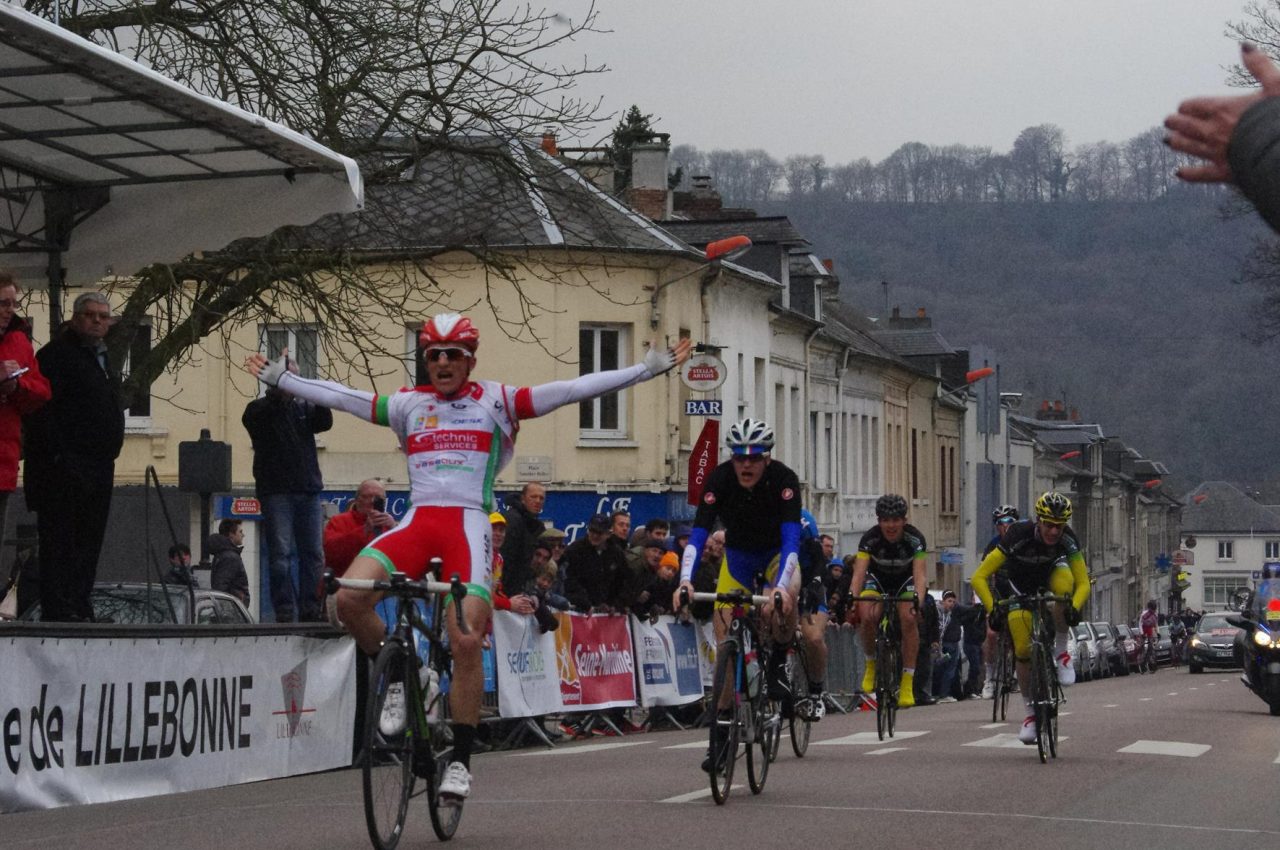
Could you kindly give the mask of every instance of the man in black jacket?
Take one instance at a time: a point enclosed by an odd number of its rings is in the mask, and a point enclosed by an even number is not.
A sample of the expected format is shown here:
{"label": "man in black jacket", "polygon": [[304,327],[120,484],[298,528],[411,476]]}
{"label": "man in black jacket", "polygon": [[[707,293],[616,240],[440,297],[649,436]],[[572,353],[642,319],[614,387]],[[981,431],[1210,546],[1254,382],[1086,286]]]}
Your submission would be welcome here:
{"label": "man in black jacket", "polygon": [[506,521],[506,536],[500,550],[503,560],[503,583],[509,597],[531,592],[534,577],[531,566],[535,544],[546,527],[539,515],[545,505],[546,491],[542,484],[530,482],[525,484],[518,497],[511,497],[503,514]]}
{"label": "man in black jacket", "polygon": [[916,705],[931,705],[936,702],[932,691],[932,677],[934,653],[939,650],[939,620],[937,604],[931,595],[927,592],[920,595],[918,625],[920,638],[914,682]]}
{"label": "man in black jacket", "polygon": [[565,594],[574,609],[579,611],[610,610],[618,606],[628,573],[624,553],[616,546],[609,543],[610,529],[610,516],[598,513],[588,522],[586,539],[576,541],[564,551],[560,564],[565,576]]}
{"label": "man in black jacket", "polygon": [[119,390],[119,376],[109,366],[104,340],[113,320],[109,300],[101,293],[84,293],[74,301],[72,317],[55,338],[36,354],[40,369],[50,383],[52,400],[24,422],[25,444],[24,490],[28,507],[37,514],[42,617],[43,621],[92,621],[91,594],[109,513],[114,479],[114,463],[123,445],[124,419]]}
{"label": "man in black jacket", "polygon": [[[241,419],[252,440],[254,455],[253,469],[257,495],[261,502],[269,560],[271,600],[276,622],[324,620],[323,608],[317,593],[324,562],[322,543],[324,518],[323,507],[318,496],[323,488],[314,435],[331,429],[333,420],[331,410],[296,398],[274,386],[247,406]],[[291,566],[295,556],[298,562],[298,585],[294,584]],[[297,362],[290,360],[288,370],[298,374]]]}
{"label": "man in black jacket", "polygon": [[960,643],[962,635],[962,626],[956,610],[957,596],[955,592],[949,589],[942,593],[942,601],[938,612],[941,653],[935,668],[933,682],[933,696],[940,702],[955,702],[951,692],[960,658]]}
{"label": "man in black jacket", "polygon": [[244,531],[240,520],[224,519],[219,522],[218,532],[210,536],[207,542],[207,550],[211,559],[211,589],[226,592],[237,597],[247,607],[251,601],[247,574],[241,555],[243,547]]}

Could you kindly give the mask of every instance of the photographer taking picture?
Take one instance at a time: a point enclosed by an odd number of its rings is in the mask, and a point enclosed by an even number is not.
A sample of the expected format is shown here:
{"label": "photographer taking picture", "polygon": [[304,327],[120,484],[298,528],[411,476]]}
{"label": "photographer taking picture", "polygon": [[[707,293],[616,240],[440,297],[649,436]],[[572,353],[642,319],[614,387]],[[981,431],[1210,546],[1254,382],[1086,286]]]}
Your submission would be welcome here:
{"label": "photographer taking picture", "polygon": [[326,567],[332,570],[336,576],[341,576],[366,544],[381,533],[394,527],[397,521],[386,510],[386,490],[377,479],[368,479],[361,483],[353,500],[347,510],[329,519],[324,528],[323,545]]}

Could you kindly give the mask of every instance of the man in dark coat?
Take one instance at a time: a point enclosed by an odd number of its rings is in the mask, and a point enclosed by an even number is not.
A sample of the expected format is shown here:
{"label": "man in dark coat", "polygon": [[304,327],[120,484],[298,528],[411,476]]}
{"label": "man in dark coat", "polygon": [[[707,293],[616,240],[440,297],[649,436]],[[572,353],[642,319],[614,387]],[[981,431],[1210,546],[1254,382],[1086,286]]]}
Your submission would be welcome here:
{"label": "man in dark coat", "polygon": [[565,576],[565,594],[574,608],[580,611],[612,609],[619,605],[628,573],[624,552],[610,542],[610,516],[597,513],[588,523],[586,539],[576,541],[564,551],[560,564]]}
{"label": "man in dark coat", "polygon": [[519,496],[511,498],[503,515],[506,522],[506,536],[500,551],[503,561],[503,584],[510,596],[530,592],[534,579],[531,566],[535,544],[545,529],[545,524],[539,516],[545,504],[546,490],[541,484],[530,482],[525,484]]}
{"label": "man in dark coat", "polygon": [[[333,420],[330,409],[304,401],[274,387],[246,407],[241,421],[251,437],[254,451],[253,470],[257,495],[261,499],[269,561],[270,591],[276,622],[317,621],[325,619],[317,590],[323,568],[323,507],[318,495],[323,488],[314,435],[331,429]],[[292,575],[293,558],[298,558],[298,583],[295,587]],[[296,362],[289,361],[289,371],[297,373]]]}
{"label": "man in dark coat", "polygon": [[24,489],[28,508],[37,513],[42,619],[48,622],[92,621],[91,594],[109,513],[114,480],[114,463],[123,445],[124,421],[118,374],[109,367],[104,339],[113,319],[109,301],[100,293],[84,293],[75,300],[71,320],[36,356],[41,371],[51,387],[51,401],[27,418],[24,424],[25,446]]}
{"label": "man in dark coat", "polygon": [[226,592],[237,597],[247,607],[251,601],[247,574],[241,555],[243,547],[244,531],[240,520],[224,519],[219,524],[218,532],[208,537],[207,548],[211,561],[211,589]]}

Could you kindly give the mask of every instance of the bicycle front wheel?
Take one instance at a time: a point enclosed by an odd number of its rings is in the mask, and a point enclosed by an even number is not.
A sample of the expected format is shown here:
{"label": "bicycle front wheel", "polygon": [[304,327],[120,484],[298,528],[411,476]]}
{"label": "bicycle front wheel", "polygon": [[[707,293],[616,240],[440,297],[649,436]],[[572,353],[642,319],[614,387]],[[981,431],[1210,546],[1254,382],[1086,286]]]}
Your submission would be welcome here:
{"label": "bicycle front wheel", "polygon": [[807,719],[800,717],[794,709],[795,702],[799,699],[809,697],[809,682],[803,649],[798,648],[788,659],[788,677],[793,700],[793,708],[789,722],[789,732],[793,751],[798,758],[804,757],[810,740],[811,722]]}
{"label": "bicycle front wheel", "polygon": [[897,651],[890,639],[882,636],[878,640],[876,650],[876,692],[877,733],[880,740],[893,736],[897,699],[896,689],[897,671]]}
{"label": "bicycle front wheel", "polygon": [[745,721],[743,728],[746,736],[746,756],[749,786],[754,795],[762,792],[769,771],[771,742],[772,738],[771,727],[776,721],[776,704],[767,698],[766,690],[763,680],[763,669],[757,676],[756,688],[760,689],[755,697],[748,703],[744,703],[743,717]]}
{"label": "bicycle front wheel", "polygon": [[[717,648],[716,665],[712,691],[712,719],[710,724],[709,775],[713,798],[717,804],[722,805],[727,801],[730,791],[739,737],[737,680],[738,648],[735,642],[726,641]],[[722,710],[721,704],[729,706]]]}
{"label": "bicycle front wheel", "polygon": [[1043,646],[1037,641],[1032,647],[1031,686],[1038,755],[1042,763],[1047,763],[1050,753],[1051,723],[1056,723],[1056,717],[1051,717],[1050,686],[1048,676],[1054,674],[1051,658]]}
{"label": "bicycle front wheel", "polygon": [[[407,647],[398,640],[391,639],[383,646],[374,663],[368,694],[363,735],[362,785],[367,828],[373,846],[379,850],[393,850],[401,838],[414,785],[413,758],[415,738],[414,715],[410,701],[417,696],[412,685],[416,677],[416,665]],[[383,732],[382,715],[392,686],[404,693],[400,729]]]}
{"label": "bicycle front wheel", "polygon": [[428,725],[427,746],[430,768],[428,783],[428,809],[433,830],[440,841],[449,841],[455,834],[461,819],[463,810],[463,801],[455,799],[442,804],[438,791],[446,769],[452,758],[452,734],[448,717],[447,700],[444,694],[436,692],[427,708]]}
{"label": "bicycle front wheel", "polygon": [[1008,696],[1008,684],[1010,659],[1009,654],[1006,650],[1006,638],[1003,632],[997,640],[996,649],[996,666],[994,671],[992,717],[992,722],[1002,722],[1006,719]]}

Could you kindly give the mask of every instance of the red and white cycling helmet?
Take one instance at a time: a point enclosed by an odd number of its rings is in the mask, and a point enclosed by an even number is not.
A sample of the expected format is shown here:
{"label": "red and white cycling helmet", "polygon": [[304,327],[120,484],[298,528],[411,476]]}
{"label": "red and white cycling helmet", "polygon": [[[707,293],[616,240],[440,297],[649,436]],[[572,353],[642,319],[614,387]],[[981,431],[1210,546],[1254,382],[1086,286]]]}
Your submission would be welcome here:
{"label": "red and white cycling helmet", "polygon": [[419,333],[419,343],[422,349],[456,347],[464,348],[474,356],[478,346],[479,332],[469,319],[456,313],[441,313],[427,320]]}

